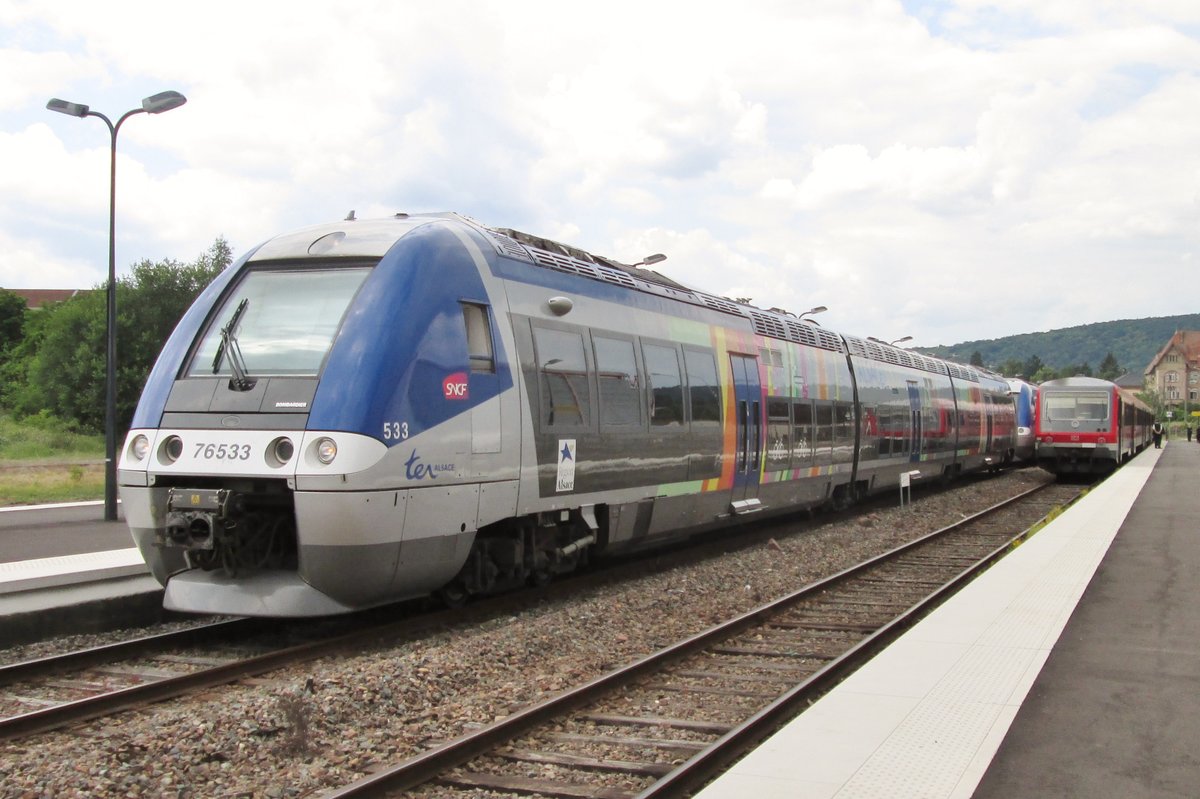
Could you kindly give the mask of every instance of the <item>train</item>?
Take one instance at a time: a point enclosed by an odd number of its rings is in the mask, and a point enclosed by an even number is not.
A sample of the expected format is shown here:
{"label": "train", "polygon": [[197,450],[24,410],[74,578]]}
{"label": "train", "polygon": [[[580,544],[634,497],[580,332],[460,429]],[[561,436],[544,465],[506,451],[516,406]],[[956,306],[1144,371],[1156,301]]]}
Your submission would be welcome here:
{"label": "train", "polygon": [[947,479],[1012,463],[1016,449],[1016,410],[1006,382],[996,374],[820,327],[813,319],[693,290],[650,268],[662,255],[628,265],[558,242],[448,212],[337,222],[274,236],[238,259],[202,292],[169,337],[145,385],[118,460],[118,486],[132,537],[164,591],[165,608],[187,612],[289,617],[327,616],[433,594],[454,605],[476,596],[553,579],[600,557],[658,546],[754,519],[851,502],[919,480]]}
{"label": "train", "polygon": [[1022,463],[1033,461],[1036,454],[1036,437],[1034,427],[1037,397],[1037,386],[1021,378],[1006,378],[1010,395],[1014,396],[1017,430],[1015,459]]}
{"label": "train", "polygon": [[1135,397],[1125,395],[1112,381],[1088,377],[1073,377],[1043,382],[1039,385],[1035,421],[1036,459],[1040,467],[1056,475],[1095,475],[1110,472],[1146,448],[1150,441],[1154,415],[1149,407]]}

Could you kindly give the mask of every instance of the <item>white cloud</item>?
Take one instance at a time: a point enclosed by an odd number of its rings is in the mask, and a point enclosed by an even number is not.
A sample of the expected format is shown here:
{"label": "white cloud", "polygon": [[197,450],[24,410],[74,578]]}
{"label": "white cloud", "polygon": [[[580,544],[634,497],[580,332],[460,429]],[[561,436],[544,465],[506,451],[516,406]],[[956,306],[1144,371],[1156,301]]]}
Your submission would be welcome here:
{"label": "white cloud", "polygon": [[0,243],[9,244],[0,273],[15,286],[41,286],[44,277],[93,286],[106,253],[108,139],[102,123],[48,114],[45,100],[56,95],[117,114],[162,88],[184,91],[189,104],[162,116],[132,118],[119,134],[118,267],[143,258],[192,258],[223,234],[239,252],[282,230],[345,216],[455,209],[488,223],[528,230],[629,261],[666,251],[665,273],[704,290],[795,310],[826,304],[825,324],[839,329],[930,344],[1027,331],[1058,315],[1063,324],[1192,310],[1195,303],[1140,287],[1113,291],[1122,274],[1144,269],[1160,282],[1183,281],[1195,263],[1200,156],[1196,154],[1200,6],[1183,0],[1064,2],[957,0],[907,6],[895,0],[724,4],[615,2],[563,11],[549,0],[425,4],[370,1],[332,7],[224,0],[169,9],[146,0],[111,3],[0,1],[0,73],[21,76],[0,86]]}

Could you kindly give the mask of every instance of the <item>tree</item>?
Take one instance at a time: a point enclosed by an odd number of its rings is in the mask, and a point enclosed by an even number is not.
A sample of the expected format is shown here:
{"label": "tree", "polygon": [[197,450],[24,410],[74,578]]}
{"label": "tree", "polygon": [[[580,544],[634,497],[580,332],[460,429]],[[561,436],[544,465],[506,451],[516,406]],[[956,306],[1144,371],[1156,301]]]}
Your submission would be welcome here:
{"label": "tree", "polygon": [[999,370],[1000,374],[1011,377],[1023,377],[1027,379],[1031,376],[1024,371],[1025,362],[1018,358],[1009,358],[999,365]]}
{"label": "tree", "polygon": [[983,368],[984,362],[982,354],[979,350],[974,350],[971,355],[969,362],[971,366]]}
{"label": "tree", "polygon": [[1035,372],[1030,377],[1031,381],[1039,384],[1048,380],[1058,379],[1059,375],[1058,372],[1050,367],[1043,365]]}
{"label": "tree", "polygon": [[1067,377],[1073,377],[1077,376],[1086,377],[1093,377],[1093,371],[1088,362],[1084,361],[1083,363],[1069,366],[1062,370],[1062,376]]}
{"label": "tree", "polygon": [[22,329],[26,312],[26,302],[20,295],[6,289],[0,289],[0,359],[4,358],[4,352],[17,344],[22,337]]}
{"label": "tree", "polygon": [[[5,378],[23,376],[23,388],[6,389],[5,400],[16,412],[30,414],[44,409],[61,418],[74,420],[89,429],[102,430],[104,425],[105,345],[107,324],[105,291],[84,292],[55,308],[40,324],[31,347],[24,350],[22,363],[6,371]],[[155,263],[146,260],[133,266],[131,276],[117,282],[117,407],[118,427],[125,428],[132,417],[141,389],[162,347],[178,321],[203,288],[230,263],[230,249],[225,239],[219,239],[192,264],[181,264],[170,259]]]}
{"label": "tree", "polygon": [[[1033,380],[1035,375],[1039,374],[1045,365],[1039,356],[1033,355],[1026,360],[1022,369],[1022,373],[1029,376]],[[1037,382],[1041,382],[1039,379]]]}
{"label": "tree", "polygon": [[1114,380],[1124,372],[1113,353],[1109,351],[1101,362],[1097,374],[1098,377],[1108,380]]}

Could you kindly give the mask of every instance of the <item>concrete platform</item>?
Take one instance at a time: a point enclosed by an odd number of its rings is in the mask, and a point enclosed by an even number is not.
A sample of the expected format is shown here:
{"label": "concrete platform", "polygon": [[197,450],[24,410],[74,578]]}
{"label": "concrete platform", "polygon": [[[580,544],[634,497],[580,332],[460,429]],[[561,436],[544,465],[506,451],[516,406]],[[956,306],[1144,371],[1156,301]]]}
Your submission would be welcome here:
{"label": "concrete platform", "polygon": [[1200,537],[1194,507],[1200,482],[1200,445],[1178,442],[1141,454],[762,745],[698,795],[704,799],[864,797],[1142,797],[1196,796],[1200,766],[1200,693]]}
{"label": "concrete platform", "polygon": [[164,617],[161,588],[132,544],[124,521],[103,522],[100,502],[0,508],[0,647],[39,640],[49,636],[101,631],[146,624]]}

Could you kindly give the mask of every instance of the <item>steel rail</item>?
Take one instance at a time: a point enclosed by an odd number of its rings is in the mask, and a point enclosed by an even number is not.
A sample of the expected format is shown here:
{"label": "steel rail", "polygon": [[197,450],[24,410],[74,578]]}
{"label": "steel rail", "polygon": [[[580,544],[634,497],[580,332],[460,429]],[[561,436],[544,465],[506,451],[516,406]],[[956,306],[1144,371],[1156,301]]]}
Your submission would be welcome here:
{"label": "steel rail", "polygon": [[262,620],[239,617],[199,625],[185,629],[145,636],[123,641],[22,661],[0,666],[0,686],[4,686],[50,673],[118,660],[161,649],[167,646],[190,646],[206,643],[233,632],[244,633],[252,631],[256,624],[262,627]]}
{"label": "steel rail", "polygon": [[[218,686],[316,658],[325,654],[361,644],[377,644],[381,638],[395,638],[445,626],[452,614],[449,610],[415,618],[406,618],[381,624],[367,624],[353,631],[307,641],[225,664],[56,705],[0,720],[0,741],[18,738],[55,729],[73,722],[84,721],[178,696],[191,691]],[[268,626],[279,621],[270,619],[248,619],[247,629],[255,629],[254,625]]]}
{"label": "steel rail", "polygon": [[[538,724],[580,707],[660,666],[748,628],[798,602],[952,532],[1053,485],[1046,482],[942,528],[806,586],[585,683],[517,711],[499,721],[463,735],[354,782],[322,794],[322,799],[345,799],[373,796],[414,788],[521,735]],[[802,695],[811,695],[814,686],[828,684],[844,675],[838,672],[854,659],[882,646],[886,635],[896,636],[914,617],[999,556],[1028,529],[991,552],[979,565],[963,570],[954,580],[933,592],[904,615],[888,623],[799,685],[659,781],[672,786],[695,783],[704,769],[721,762],[724,748],[777,722]],[[644,796],[656,796],[653,785]]]}

